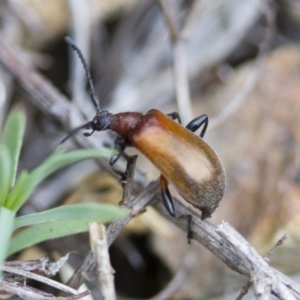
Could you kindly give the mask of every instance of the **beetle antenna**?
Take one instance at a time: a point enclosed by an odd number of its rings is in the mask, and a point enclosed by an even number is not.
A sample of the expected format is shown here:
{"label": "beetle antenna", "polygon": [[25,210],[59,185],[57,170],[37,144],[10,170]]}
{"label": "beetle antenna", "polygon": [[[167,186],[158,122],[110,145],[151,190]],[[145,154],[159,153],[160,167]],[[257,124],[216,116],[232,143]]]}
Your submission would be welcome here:
{"label": "beetle antenna", "polygon": [[[93,125],[93,122],[89,121],[91,122],[88,122],[78,127],[77,127],[70,132],[69,133],[68,135],[61,140],[59,144],[62,144],[68,139],[79,131],[83,129],[89,129],[90,126]],[[94,131],[93,129],[92,133],[88,133],[84,133],[85,136],[88,136],[85,134],[88,134],[89,137]]]}
{"label": "beetle antenna", "polygon": [[66,36],[65,39],[66,42],[71,46],[74,51],[76,51],[82,63],[85,70],[88,81],[88,83],[90,91],[90,95],[93,102],[97,111],[97,113],[100,112],[100,104],[99,99],[95,91],[91,75],[89,69],[88,65],[80,49],[77,47],[69,36]]}

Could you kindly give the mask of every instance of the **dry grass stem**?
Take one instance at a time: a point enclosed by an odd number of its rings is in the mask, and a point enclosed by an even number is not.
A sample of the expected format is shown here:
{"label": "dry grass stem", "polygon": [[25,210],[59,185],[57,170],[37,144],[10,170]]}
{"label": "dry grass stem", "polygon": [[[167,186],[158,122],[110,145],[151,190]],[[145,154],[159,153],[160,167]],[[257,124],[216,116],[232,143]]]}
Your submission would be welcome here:
{"label": "dry grass stem", "polygon": [[[287,238],[287,236],[285,233],[276,243],[270,250],[263,258],[267,261],[269,261],[268,260],[275,250],[285,242]],[[240,293],[236,299],[237,300],[241,300],[248,292],[252,284],[251,280],[249,280],[246,285],[245,285]]]}
{"label": "dry grass stem", "polygon": [[188,79],[187,59],[186,50],[186,46],[188,31],[193,20],[196,16],[198,11],[200,1],[194,1],[190,7],[184,22],[182,29],[177,30],[175,22],[172,18],[168,7],[164,0],[158,0],[165,18],[166,22],[168,28],[171,41],[173,60],[173,69],[174,83],[176,95],[178,109],[180,114],[183,125],[186,125],[193,117],[191,102],[190,91]]}
{"label": "dry grass stem", "polygon": [[98,282],[102,296],[104,300],[112,300],[116,299],[116,294],[114,286],[114,271],[110,263],[107,240],[106,235],[106,230],[104,225],[98,222],[93,222],[89,224],[90,243],[96,265],[96,271]]}
{"label": "dry grass stem", "polygon": [[248,96],[253,90],[260,76],[263,66],[264,60],[270,45],[271,40],[275,32],[275,13],[273,9],[268,5],[267,6],[267,1],[261,3],[262,10],[267,22],[265,33],[264,37],[259,47],[259,51],[257,56],[253,64],[253,67],[243,85],[238,92],[226,107],[217,115],[210,120],[210,124],[208,129],[211,130],[222,124],[225,121],[234,113],[238,110],[241,105],[246,101]]}

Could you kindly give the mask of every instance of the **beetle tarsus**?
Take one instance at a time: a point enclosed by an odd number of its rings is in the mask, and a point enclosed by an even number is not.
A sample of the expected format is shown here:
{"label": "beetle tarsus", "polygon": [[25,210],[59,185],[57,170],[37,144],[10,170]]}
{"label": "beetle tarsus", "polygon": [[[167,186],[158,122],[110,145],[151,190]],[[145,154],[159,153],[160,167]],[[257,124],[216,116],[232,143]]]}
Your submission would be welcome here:
{"label": "beetle tarsus", "polygon": [[181,119],[179,114],[177,113],[179,112],[173,112],[166,115],[169,116],[171,119],[176,120],[177,120],[180,125],[181,123]]}
{"label": "beetle tarsus", "polygon": [[200,137],[203,138],[207,128],[208,124],[208,116],[205,114],[204,114],[200,116],[191,121],[186,127],[189,130],[193,132],[194,132],[198,129],[204,124],[204,126],[202,130],[201,129]]}

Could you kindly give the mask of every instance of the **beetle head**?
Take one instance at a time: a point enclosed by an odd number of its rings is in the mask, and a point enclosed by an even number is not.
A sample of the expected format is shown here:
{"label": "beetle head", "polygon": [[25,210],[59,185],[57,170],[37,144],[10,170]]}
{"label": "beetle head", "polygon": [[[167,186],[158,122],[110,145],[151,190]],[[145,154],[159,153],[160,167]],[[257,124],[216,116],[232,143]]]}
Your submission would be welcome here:
{"label": "beetle head", "polygon": [[111,119],[112,115],[111,113],[105,110],[104,110],[97,113],[93,120],[85,124],[85,127],[83,124],[83,128],[81,125],[81,128],[88,129],[92,129],[92,131],[90,132],[85,132],[84,135],[87,136],[91,136],[94,132],[95,131],[101,131],[106,130],[110,128]]}
{"label": "beetle head", "polygon": [[110,128],[111,119],[112,115],[111,113],[105,110],[104,110],[97,113],[93,120],[86,123],[72,130],[60,143],[61,144],[65,142],[68,139],[79,131],[83,129],[87,129],[87,130],[91,129],[92,131],[84,133],[84,136],[90,136],[96,131],[101,131],[106,130]]}

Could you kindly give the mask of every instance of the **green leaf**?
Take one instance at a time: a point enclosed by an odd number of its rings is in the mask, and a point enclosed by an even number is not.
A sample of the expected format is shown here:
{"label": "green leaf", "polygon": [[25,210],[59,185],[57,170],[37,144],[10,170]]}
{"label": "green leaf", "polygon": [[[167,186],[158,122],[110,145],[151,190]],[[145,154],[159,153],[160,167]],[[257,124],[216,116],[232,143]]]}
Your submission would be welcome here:
{"label": "green leaf", "polygon": [[12,238],[9,250],[8,251],[8,255],[13,254],[21,250],[36,244],[40,242],[69,235],[83,232],[87,231],[88,225],[88,220],[69,220],[67,221],[57,221],[53,222],[45,223],[28,228]]}
{"label": "green leaf", "polygon": [[85,149],[83,150],[78,150],[71,152],[66,153],[62,153],[58,151],[55,152],[43,162],[43,163],[30,173],[18,191],[18,197],[13,200],[9,199],[9,202],[14,204],[10,208],[15,211],[19,209],[25,202],[30,196],[38,184],[48,176],[60,168],[61,168],[72,163],[87,159],[98,158],[102,156],[109,157],[111,153],[111,150],[105,149]]}
{"label": "green leaf", "polygon": [[0,207],[0,254],[0,265],[2,265],[5,260],[9,246],[9,243],[10,239],[13,229],[15,214],[14,212],[2,206],[3,207]]}
{"label": "green leaf", "polygon": [[11,179],[10,176],[12,168],[9,151],[8,150],[6,146],[7,145],[1,145],[0,148],[0,206],[4,205],[5,200],[7,197],[10,187],[11,183]]}
{"label": "green leaf", "polygon": [[63,220],[79,219],[94,220],[98,220],[104,223],[109,221],[115,218],[118,218],[126,216],[127,212],[119,206],[110,204],[84,203],[77,203],[79,204],[66,205],[51,209],[45,211],[24,216],[16,218],[14,230],[21,227],[34,225],[42,223]]}
{"label": "green leaf", "polygon": [[[88,210],[85,211],[83,218],[78,218],[80,210],[84,211],[79,204],[74,212],[75,212],[75,218],[72,220],[68,214],[69,220],[62,220],[60,219],[64,213],[63,210],[55,209],[59,218],[55,221],[44,223],[40,223],[44,220],[42,220],[42,216],[47,216],[48,212],[44,212],[36,215],[36,219],[30,220],[30,218],[24,221],[24,218],[18,221],[19,225],[24,226],[24,224],[35,223],[39,223],[19,233],[12,238],[9,250],[9,255],[36,244],[40,242],[69,235],[87,231],[89,222],[97,220],[101,221],[103,223],[111,220],[117,217],[124,216],[124,211],[117,207],[112,208],[107,205],[99,204],[97,205],[100,212],[101,209],[105,210],[105,206],[111,212],[106,215],[106,214],[99,213],[103,216],[95,216],[97,215],[87,216],[86,214]],[[89,209],[91,209],[93,205],[89,205]],[[52,218],[48,216],[49,220]],[[110,214],[109,218],[108,214]]]}
{"label": "green leaf", "polygon": [[24,133],[25,125],[25,115],[22,110],[18,109],[14,109],[9,115],[7,119],[5,124],[4,129],[1,140],[1,145],[5,145],[8,150],[12,168],[10,170],[8,179],[11,187],[14,185],[16,174],[22,141]]}
{"label": "green leaf", "polygon": [[[23,170],[20,174],[14,187],[8,196],[4,204],[6,207],[14,211],[16,211],[14,208],[16,202],[18,202],[18,199],[22,197],[23,190],[26,189],[26,182],[29,175],[28,171],[27,170]],[[24,187],[25,185],[25,189]]]}

